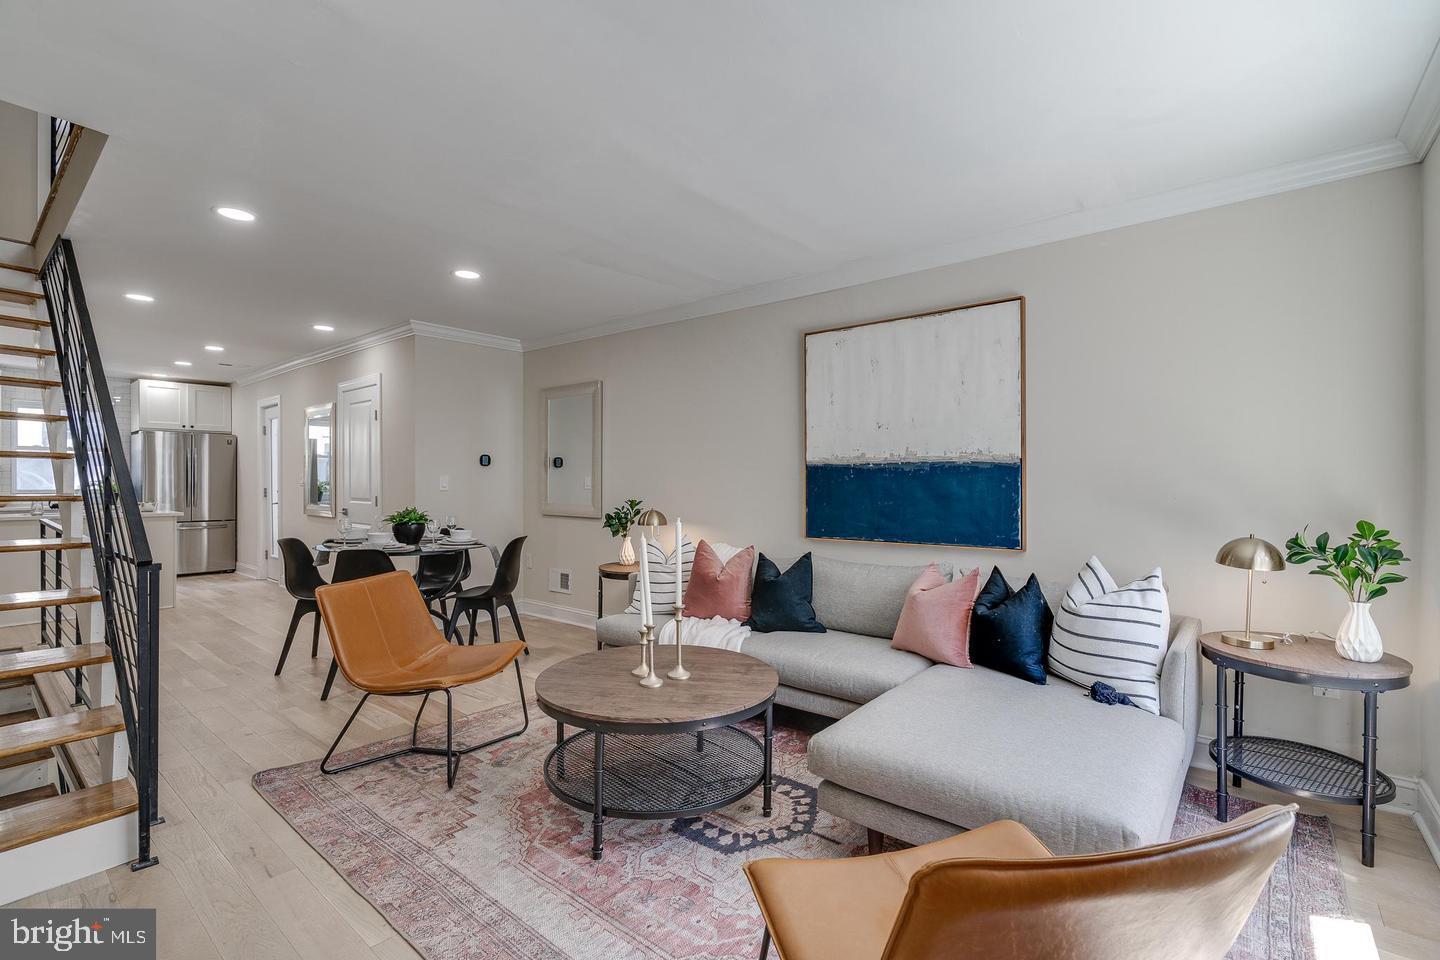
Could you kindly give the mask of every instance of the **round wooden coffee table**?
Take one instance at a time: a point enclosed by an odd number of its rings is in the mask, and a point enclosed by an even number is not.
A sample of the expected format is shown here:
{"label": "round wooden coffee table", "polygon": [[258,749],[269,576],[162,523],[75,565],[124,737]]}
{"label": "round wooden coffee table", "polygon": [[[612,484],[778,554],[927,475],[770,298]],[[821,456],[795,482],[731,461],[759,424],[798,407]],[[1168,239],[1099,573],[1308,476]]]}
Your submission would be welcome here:
{"label": "round wooden coffee table", "polygon": [[[720,649],[691,646],[684,652],[690,680],[665,679],[662,688],[644,688],[630,671],[637,665],[638,647],[609,648],[549,666],[536,681],[536,698],[542,710],[557,721],[556,745],[544,762],[546,786],[562,801],[593,814],[592,859],[602,858],[604,818],[663,819],[693,816],[732,804],[763,786],[763,816],[771,815],[773,704],[779,680],[774,668],[750,656]],[[764,743],[737,724],[764,714]],[[659,646],[657,658],[668,666],[675,648]],[[580,729],[566,737],[566,725]]]}

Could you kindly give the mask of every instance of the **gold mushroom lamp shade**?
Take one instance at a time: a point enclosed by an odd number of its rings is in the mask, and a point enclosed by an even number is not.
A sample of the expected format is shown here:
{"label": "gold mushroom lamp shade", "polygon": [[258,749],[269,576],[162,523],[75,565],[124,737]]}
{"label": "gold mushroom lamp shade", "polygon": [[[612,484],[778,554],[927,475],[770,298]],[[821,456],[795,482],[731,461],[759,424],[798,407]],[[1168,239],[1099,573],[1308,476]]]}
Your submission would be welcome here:
{"label": "gold mushroom lamp shade", "polygon": [[659,510],[652,508],[646,508],[636,520],[635,524],[641,527],[648,527],[651,541],[657,540],[657,526],[668,525],[667,517]]}
{"label": "gold mushroom lamp shade", "polygon": [[1252,535],[1230,540],[1219,549],[1216,556],[1217,564],[1247,570],[1247,584],[1244,631],[1224,631],[1221,636],[1222,641],[1233,646],[1251,649],[1274,649],[1275,637],[1251,630],[1254,573],[1284,570],[1285,565],[1283,553],[1273,544]]}

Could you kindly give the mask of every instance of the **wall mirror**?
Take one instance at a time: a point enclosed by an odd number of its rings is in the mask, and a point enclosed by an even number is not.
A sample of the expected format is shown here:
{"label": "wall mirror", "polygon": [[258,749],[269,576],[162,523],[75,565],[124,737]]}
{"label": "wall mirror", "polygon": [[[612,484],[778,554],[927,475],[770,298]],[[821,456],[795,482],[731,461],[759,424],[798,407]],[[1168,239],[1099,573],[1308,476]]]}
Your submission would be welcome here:
{"label": "wall mirror", "polygon": [[542,488],[542,513],[548,515],[598,518],[603,515],[601,482],[602,460],[602,430],[601,381],[548,388],[542,391],[543,406],[544,458]]}
{"label": "wall mirror", "polygon": [[305,445],[304,459],[305,467],[305,498],[304,511],[307,515],[334,518],[335,506],[332,465],[334,406],[333,402],[306,408]]}

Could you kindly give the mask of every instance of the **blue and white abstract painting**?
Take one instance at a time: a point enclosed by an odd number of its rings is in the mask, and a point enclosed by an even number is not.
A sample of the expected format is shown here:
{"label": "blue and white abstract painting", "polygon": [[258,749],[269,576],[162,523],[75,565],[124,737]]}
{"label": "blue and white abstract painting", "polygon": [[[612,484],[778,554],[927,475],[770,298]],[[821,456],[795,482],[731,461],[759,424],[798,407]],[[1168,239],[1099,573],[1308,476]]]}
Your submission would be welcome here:
{"label": "blue and white abstract painting", "polygon": [[806,537],[816,538],[934,544],[1019,550],[1024,548],[1024,300],[1017,298],[923,315],[806,334]]}

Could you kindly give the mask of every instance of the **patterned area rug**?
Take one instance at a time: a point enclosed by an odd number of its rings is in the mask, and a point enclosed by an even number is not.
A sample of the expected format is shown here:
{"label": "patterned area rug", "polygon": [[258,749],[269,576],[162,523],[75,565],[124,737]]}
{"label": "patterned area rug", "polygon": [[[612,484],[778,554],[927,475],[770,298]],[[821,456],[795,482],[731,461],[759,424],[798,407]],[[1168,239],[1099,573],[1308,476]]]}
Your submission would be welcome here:
{"label": "patterned area rug", "polygon": [[[748,859],[775,856],[813,858],[849,856],[864,852],[864,829],[819,811],[805,757],[807,733],[777,727],[774,752],[777,780],[772,818],[761,821],[758,795],[713,814],[676,821],[607,821],[603,861],[590,860],[589,816],[557,801],[544,785],[540,767],[553,742],[553,725],[532,707],[534,722],[526,735],[465,757],[454,790],[445,791],[443,758],[413,755],[335,776],[322,776],[315,761],[261,772],[254,777],[255,789],[424,956],[433,960],[512,958],[530,960],[738,960],[756,957],[763,927],[740,866]],[[1293,841],[1230,956],[1234,960],[1309,960],[1313,955],[1308,918],[1312,914],[1345,915],[1344,887],[1327,818],[1302,816]],[[1173,831],[1178,838],[1212,827],[1213,794],[1188,786]],[[477,742],[514,726],[516,710],[499,707],[457,723],[457,743]],[[398,740],[359,749],[343,759],[374,755],[400,745]],[[1250,809],[1245,801],[1232,798],[1232,810]]]}

